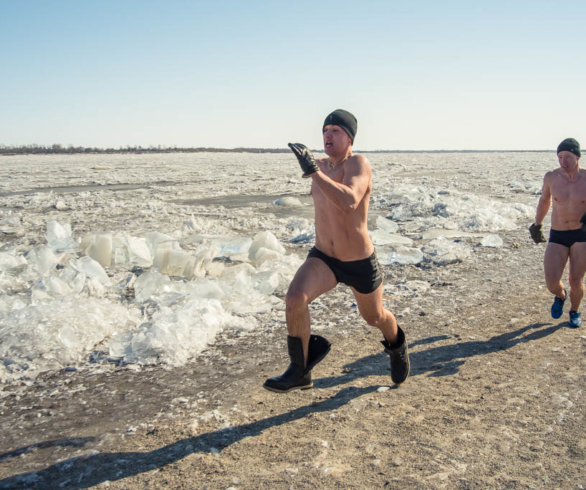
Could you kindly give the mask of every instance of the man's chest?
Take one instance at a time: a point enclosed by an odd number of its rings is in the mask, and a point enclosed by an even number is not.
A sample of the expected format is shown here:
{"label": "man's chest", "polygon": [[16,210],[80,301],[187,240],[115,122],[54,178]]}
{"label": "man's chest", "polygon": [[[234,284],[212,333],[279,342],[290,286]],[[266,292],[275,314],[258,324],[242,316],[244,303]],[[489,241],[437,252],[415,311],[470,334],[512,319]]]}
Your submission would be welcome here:
{"label": "man's chest", "polygon": [[583,177],[576,182],[570,182],[560,177],[552,184],[551,189],[552,196],[554,200],[561,203],[568,202],[582,202],[586,201],[586,179]]}
{"label": "man's chest", "polygon": [[[324,175],[325,175],[335,183],[338,184],[343,184],[344,176],[344,168],[330,168],[326,165],[321,165],[320,169]],[[314,199],[319,196],[319,198],[325,199],[324,191],[321,190],[319,185],[315,182],[312,182],[311,193]]]}

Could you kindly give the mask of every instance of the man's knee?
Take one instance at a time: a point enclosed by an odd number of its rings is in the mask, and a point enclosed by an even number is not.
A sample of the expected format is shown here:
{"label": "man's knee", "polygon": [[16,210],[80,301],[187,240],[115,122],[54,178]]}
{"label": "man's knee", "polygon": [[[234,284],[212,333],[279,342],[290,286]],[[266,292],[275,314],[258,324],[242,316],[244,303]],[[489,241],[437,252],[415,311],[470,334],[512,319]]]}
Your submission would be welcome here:
{"label": "man's knee", "polygon": [[553,277],[546,277],[546,287],[547,285],[549,291],[552,292],[557,291],[560,285],[561,278]]}
{"label": "man's knee", "polygon": [[576,291],[579,290],[583,290],[584,288],[584,283],[583,285],[584,278],[582,277],[573,277],[571,274],[568,281],[571,289]]}
{"label": "man's knee", "polygon": [[290,288],[287,292],[285,299],[287,311],[293,311],[304,308],[308,306],[308,298],[306,294],[302,291],[295,288]]}
{"label": "man's knee", "polygon": [[373,310],[375,311],[364,312],[360,312],[363,318],[370,326],[379,327],[385,320],[386,316],[384,310]]}

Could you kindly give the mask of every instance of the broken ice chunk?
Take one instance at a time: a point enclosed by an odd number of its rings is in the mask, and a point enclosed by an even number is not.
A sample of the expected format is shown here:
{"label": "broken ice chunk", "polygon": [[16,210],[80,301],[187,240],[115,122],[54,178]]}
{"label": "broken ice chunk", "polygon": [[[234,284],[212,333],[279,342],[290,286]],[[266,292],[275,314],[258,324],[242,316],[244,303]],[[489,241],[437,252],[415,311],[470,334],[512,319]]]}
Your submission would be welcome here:
{"label": "broken ice chunk", "polygon": [[96,280],[103,284],[109,284],[110,282],[109,277],[103,268],[99,263],[88,256],[84,256],[75,261],[71,261],[70,263],[74,269],[85,274],[88,278]]}
{"label": "broken ice chunk", "polygon": [[402,246],[397,246],[399,247],[383,248],[377,249],[377,258],[382,265],[389,265],[393,263],[406,264],[417,264],[423,261],[424,256],[421,250],[417,248],[413,248]]}
{"label": "broken ice chunk", "polygon": [[135,266],[144,267],[150,267],[152,264],[152,257],[147,243],[145,238],[135,237],[129,236],[127,238],[130,254],[130,261],[131,265]]}
{"label": "broken ice chunk", "polygon": [[[249,252],[249,260],[256,262],[257,260],[257,255],[261,249],[271,250],[279,254],[285,254],[286,250],[279,242],[277,238],[271,232],[267,230],[256,235],[250,247]],[[262,253],[266,257],[266,251]]]}
{"label": "broken ice chunk", "polygon": [[47,279],[46,284],[47,290],[52,296],[57,297],[64,297],[70,295],[72,292],[72,288],[65,282],[59,278],[54,276],[52,276]]}
{"label": "broken ice chunk", "polygon": [[48,220],[47,223],[46,238],[48,244],[54,252],[66,253],[67,252],[73,252],[77,250],[78,246],[77,242],[72,237],[71,225],[67,223],[63,225],[54,220]]}
{"label": "broken ice chunk", "polygon": [[136,266],[146,268],[152,266],[152,260],[149,247],[145,238],[140,238],[129,236],[114,236],[112,239],[112,265],[130,268]]}
{"label": "broken ice chunk", "polygon": [[384,230],[378,229],[370,232],[372,242],[375,246],[395,244],[400,245],[411,245],[414,241],[407,237],[396,234],[390,233]]}
{"label": "broken ice chunk", "polygon": [[215,337],[224,328],[243,321],[227,313],[218,300],[210,299],[191,300],[180,309],[162,308],[154,314],[151,322],[143,323],[136,332],[120,333],[113,336],[110,345],[110,354],[114,357],[123,357],[128,362],[147,363],[164,362],[175,365],[182,365],[190,358],[202,351]]}
{"label": "broken ice chunk", "polygon": [[398,224],[388,219],[381,216],[378,216],[376,222],[377,226],[379,230],[383,230],[389,233],[397,233],[398,229]]}
{"label": "broken ice chunk", "polygon": [[27,263],[26,259],[22,256],[16,256],[6,252],[0,252],[0,271],[4,271],[18,266]]}
{"label": "broken ice chunk", "polygon": [[441,237],[429,242],[423,249],[424,253],[429,256],[429,260],[438,265],[443,266],[454,263],[460,262],[469,258],[471,254],[471,249],[467,245],[449,240],[445,238]]}
{"label": "broken ice chunk", "polygon": [[72,266],[71,262],[69,262],[62,271],[60,275],[60,279],[68,285],[74,293],[79,293],[82,291],[86,281],[86,274],[77,270]]}
{"label": "broken ice chunk", "polygon": [[160,272],[167,274],[170,276],[176,276],[189,278],[193,278],[195,274],[195,257],[188,253],[177,250],[157,250],[155,261],[156,265],[159,265]]}
{"label": "broken ice chunk", "polygon": [[160,294],[166,289],[168,292],[168,288],[171,282],[170,278],[157,272],[151,270],[150,272],[142,274],[137,278],[134,285],[136,302],[144,302],[148,300],[153,296]]}
{"label": "broken ice chunk", "polygon": [[253,240],[248,237],[213,235],[194,234],[184,239],[182,243],[187,244],[207,244],[218,249],[219,250],[218,254],[221,256],[229,256],[248,253]]}
{"label": "broken ice chunk", "polygon": [[267,270],[269,271],[260,272],[252,276],[253,282],[253,287],[260,292],[267,295],[273,294],[279,285],[279,273],[274,270]]}
{"label": "broken ice chunk", "polygon": [[0,220],[0,233],[7,235],[12,235],[16,237],[24,236],[25,232],[25,228],[22,226],[20,216],[13,216],[11,217]]}
{"label": "broken ice chunk", "polygon": [[50,274],[54,270],[58,263],[58,260],[51,247],[47,245],[48,246],[38,246],[29,251],[26,257],[28,262],[40,275],[45,276]]}
{"label": "broken ice chunk", "polygon": [[168,235],[159,232],[154,231],[145,234],[145,240],[150,252],[151,256],[154,257],[157,249],[165,250],[172,249],[176,250],[180,250],[180,247],[176,239]]}
{"label": "broken ice chunk", "polygon": [[491,234],[486,236],[482,239],[480,243],[483,247],[487,247],[496,248],[500,247],[503,245],[503,241],[501,237],[497,235],[493,234]]}
{"label": "broken ice chunk", "polygon": [[80,248],[83,253],[98,262],[103,267],[109,267],[112,262],[112,235],[109,233],[88,233],[82,240]]}

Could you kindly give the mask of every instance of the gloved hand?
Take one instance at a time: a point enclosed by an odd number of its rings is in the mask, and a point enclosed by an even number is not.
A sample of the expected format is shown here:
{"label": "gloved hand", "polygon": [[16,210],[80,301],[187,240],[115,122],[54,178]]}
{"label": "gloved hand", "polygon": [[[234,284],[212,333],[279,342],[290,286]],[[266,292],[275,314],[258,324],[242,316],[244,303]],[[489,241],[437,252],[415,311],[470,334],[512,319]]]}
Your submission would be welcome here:
{"label": "gloved hand", "polygon": [[581,217],[580,221],[582,225],[581,226],[581,230],[586,232],[586,213]]}
{"label": "gloved hand", "polygon": [[546,242],[545,236],[544,236],[541,223],[540,225],[532,224],[529,228],[530,233],[533,240],[536,244]]}
{"label": "gloved hand", "polygon": [[296,156],[303,171],[302,178],[307,178],[313,173],[317,172],[319,169],[311,152],[305,145],[298,143],[289,143],[288,145]]}

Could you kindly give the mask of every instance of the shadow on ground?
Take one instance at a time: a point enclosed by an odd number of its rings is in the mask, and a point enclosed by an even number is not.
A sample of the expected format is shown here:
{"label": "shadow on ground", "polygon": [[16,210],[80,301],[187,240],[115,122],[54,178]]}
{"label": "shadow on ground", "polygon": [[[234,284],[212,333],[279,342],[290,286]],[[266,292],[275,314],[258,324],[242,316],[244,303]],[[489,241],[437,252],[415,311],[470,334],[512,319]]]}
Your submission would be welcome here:
{"label": "shadow on ground", "polygon": [[[433,377],[452,375],[458,372],[460,367],[464,364],[466,359],[485,354],[507,350],[520,344],[541,339],[550,335],[564,326],[564,322],[555,326],[549,323],[535,323],[507,333],[495,336],[488,340],[484,341],[479,340],[460,342],[410,352],[411,376],[420,375],[427,373]],[[365,357],[344,366],[348,374],[321,379],[314,382],[315,388],[328,388],[347,383],[353,379],[360,377],[385,374],[389,369],[388,356],[381,351],[381,353]],[[428,345],[452,338],[448,336],[435,336],[415,341],[410,344],[410,349],[422,345]],[[549,325],[547,329],[540,328]]]}
{"label": "shadow on ground", "polygon": [[267,430],[305,417],[310,414],[335,410],[354,399],[376,391],[381,386],[370,386],[363,388],[349,387],[343,389],[332,398],[300,407],[291,411],[244,425],[231,427],[181,440],[150,452],[106,453],[74,458],[55,464],[44,470],[22,474],[0,480],[0,489],[17,488],[87,488],[108,481],[115,481],[168,465],[196,452],[210,452],[214,449],[221,450],[246,437],[256,436]]}
{"label": "shadow on ground", "polygon": [[[344,388],[331,398],[300,407],[288,412],[243,425],[223,429],[184,439],[150,452],[103,453],[73,458],[53,465],[41,471],[26,473],[0,480],[0,489],[15,488],[52,488],[61,487],[86,488],[108,481],[116,481],[171,464],[195,452],[211,452],[213,448],[221,450],[247,437],[256,436],[267,430],[305,417],[310,414],[336,410],[354,399],[379,390],[379,385],[364,387],[351,386]],[[509,349],[519,344],[538,340],[550,335],[565,324],[552,325],[544,329],[539,328],[552,324],[536,323],[492,338],[486,341],[469,341],[434,347],[411,353],[412,374],[417,375],[431,372],[430,376],[454,375],[467,358]],[[344,375],[316,380],[315,388],[328,388],[350,383],[359,378],[386,373],[388,360],[385,354],[377,354],[360,359],[345,366],[347,371]],[[90,438],[76,438],[40,443],[0,455],[0,461],[17,456],[31,450],[54,445],[72,445],[83,446]],[[446,336],[435,336],[413,342],[410,346],[430,345],[451,338]]]}

